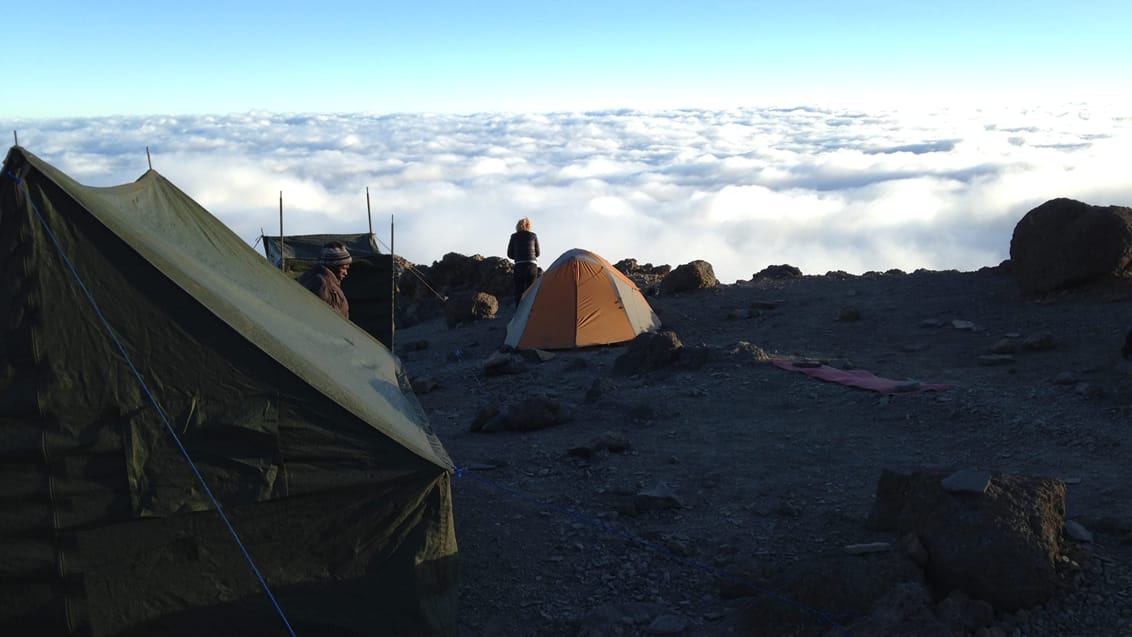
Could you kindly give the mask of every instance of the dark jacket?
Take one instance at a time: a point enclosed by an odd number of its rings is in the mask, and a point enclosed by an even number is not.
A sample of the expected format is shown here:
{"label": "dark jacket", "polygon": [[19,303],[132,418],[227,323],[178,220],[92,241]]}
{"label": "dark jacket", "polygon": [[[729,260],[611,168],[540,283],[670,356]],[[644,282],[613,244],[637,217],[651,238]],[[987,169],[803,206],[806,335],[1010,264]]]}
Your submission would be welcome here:
{"label": "dark jacket", "polygon": [[517,263],[524,262],[534,262],[540,255],[538,239],[535,233],[527,231],[519,231],[511,234],[507,252],[508,257]]}
{"label": "dark jacket", "polygon": [[346,297],[341,288],[338,278],[334,273],[324,266],[316,264],[299,277],[298,282],[319,297],[345,318],[349,319],[349,307]]}

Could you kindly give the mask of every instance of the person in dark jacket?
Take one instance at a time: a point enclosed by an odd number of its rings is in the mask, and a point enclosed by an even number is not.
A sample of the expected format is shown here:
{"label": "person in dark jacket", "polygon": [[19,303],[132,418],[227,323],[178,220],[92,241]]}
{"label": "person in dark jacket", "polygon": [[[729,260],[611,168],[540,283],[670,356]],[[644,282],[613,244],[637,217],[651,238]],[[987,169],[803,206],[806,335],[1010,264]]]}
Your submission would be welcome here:
{"label": "person in dark jacket", "polygon": [[516,232],[511,235],[506,256],[514,261],[514,275],[515,303],[517,308],[523,294],[534,281],[538,274],[537,258],[541,255],[537,235],[531,231],[531,223],[528,217],[524,217],[517,222]]}
{"label": "person in dark jacket", "polygon": [[352,257],[341,242],[332,242],[325,244],[320,255],[319,262],[298,278],[298,282],[319,297],[345,318],[349,319],[349,307],[347,299],[340,285],[342,280],[346,277],[352,261]]}

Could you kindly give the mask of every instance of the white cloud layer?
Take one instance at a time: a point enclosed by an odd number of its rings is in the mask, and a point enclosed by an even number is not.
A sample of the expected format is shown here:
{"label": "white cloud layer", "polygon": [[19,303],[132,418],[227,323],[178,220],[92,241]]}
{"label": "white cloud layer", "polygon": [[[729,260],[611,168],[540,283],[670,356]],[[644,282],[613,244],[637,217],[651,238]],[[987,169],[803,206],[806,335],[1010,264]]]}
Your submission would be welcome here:
{"label": "white cloud layer", "polygon": [[1013,226],[1029,209],[1053,197],[1069,197],[1100,205],[1132,205],[1132,178],[1124,158],[1132,144],[1132,112],[1076,106],[1058,108],[868,112],[813,108],[458,115],[258,114],[194,117],[122,117],[8,121],[24,147],[88,185],[111,185],[135,180],[145,169],[147,146],[157,169],[252,244],[262,231],[276,235],[281,192],[286,234],[365,232],[368,227],[365,191],[369,188],[374,232],[388,246],[393,219],[396,252],[415,263],[429,264],[449,252],[502,257],[517,218],[529,215],[540,238],[546,264],[568,248],[587,248],[615,262],[623,258],[675,266],[696,259],[708,260],[724,283],[747,278],[770,264],[793,264],[806,273],[926,268],[971,270],[1007,259]]}

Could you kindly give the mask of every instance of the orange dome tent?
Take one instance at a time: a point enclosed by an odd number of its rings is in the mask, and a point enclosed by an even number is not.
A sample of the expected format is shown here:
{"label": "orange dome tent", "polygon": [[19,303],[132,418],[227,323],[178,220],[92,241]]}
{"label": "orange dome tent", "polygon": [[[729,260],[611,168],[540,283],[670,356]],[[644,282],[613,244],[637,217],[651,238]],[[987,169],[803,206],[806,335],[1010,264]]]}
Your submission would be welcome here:
{"label": "orange dome tent", "polygon": [[520,349],[567,349],[618,343],[631,340],[641,333],[658,329],[661,322],[634,283],[602,257],[582,249],[573,249],[562,254],[524,294],[514,316],[508,325],[505,344]]}

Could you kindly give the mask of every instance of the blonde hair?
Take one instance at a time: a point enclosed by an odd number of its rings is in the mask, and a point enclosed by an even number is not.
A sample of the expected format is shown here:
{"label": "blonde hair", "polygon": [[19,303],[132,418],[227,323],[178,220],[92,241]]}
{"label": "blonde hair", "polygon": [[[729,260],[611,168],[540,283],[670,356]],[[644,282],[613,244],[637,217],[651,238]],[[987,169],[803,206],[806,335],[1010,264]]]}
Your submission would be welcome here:
{"label": "blonde hair", "polygon": [[523,217],[517,222],[516,227],[516,231],[530,231],[531,227],[531,223],[528,217]]}

